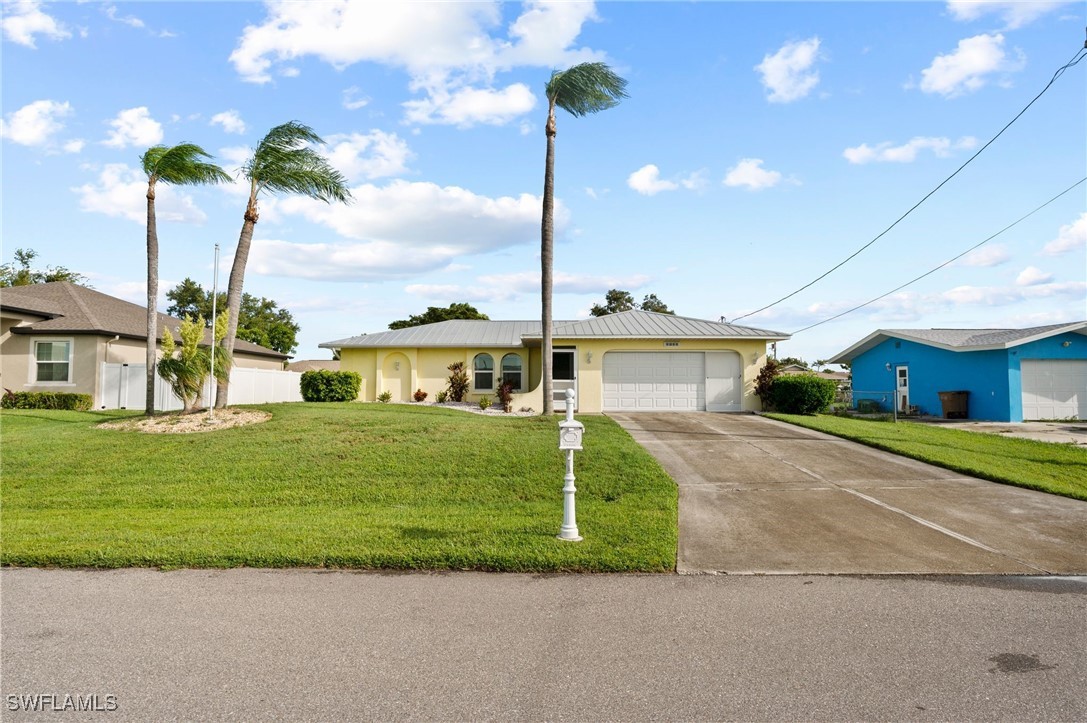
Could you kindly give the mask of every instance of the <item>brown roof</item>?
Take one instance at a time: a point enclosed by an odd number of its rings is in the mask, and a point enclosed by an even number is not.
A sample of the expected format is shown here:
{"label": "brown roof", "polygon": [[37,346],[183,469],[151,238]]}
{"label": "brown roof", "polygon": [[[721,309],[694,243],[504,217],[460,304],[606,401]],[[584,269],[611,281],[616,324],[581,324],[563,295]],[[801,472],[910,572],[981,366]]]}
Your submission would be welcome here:
{"label": "brown roof", "polygon": [[287,364],[287,371],[304,372],[314,370],[319,370],[340,371],[340,360],[301,360]]}
{"label": "brown roof", "polygon": [[[86,287],[66,282],[51,282],[24,286],[3,288],[0,292],[0,308],[14,310],[45,317],[40,321],[12,328],[13,333],[27,334],[34,333],[115,335],[136,339],[146,339],[147,316],[146,307],[119,299]],[[262,346],[237,339],[234,351],[254,355],[286,359],[287,355]],[[176,341],[181,341],[177,331],[181,320],[159,312],[159,329],[170,329]],[[211,333],[209,329],[205,335],[205,343],[211,343]]]}

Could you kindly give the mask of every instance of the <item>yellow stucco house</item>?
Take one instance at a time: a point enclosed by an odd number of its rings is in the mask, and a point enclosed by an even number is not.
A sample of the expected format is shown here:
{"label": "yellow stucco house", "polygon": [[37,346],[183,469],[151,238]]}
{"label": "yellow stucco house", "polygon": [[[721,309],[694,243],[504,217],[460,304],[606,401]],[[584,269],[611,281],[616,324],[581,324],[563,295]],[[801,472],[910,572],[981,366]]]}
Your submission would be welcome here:
{"label": "yellow stucco house", "polygon": [[[577,408],[582,413],[630,411],[758,411],[761,405],[753,390],[757,374],[766,361],[767,343],[789,339],[788,334],[731,324],[636,310],[577,321],[553,322],[553,373],[556,408],[561,410],[567,389],[574,389]],[[447,385],[449,364],[463,361],[470,377],[470,400],[476,401],[485,395],[493,399],[499,378],[515,381],[514,410],[526,407],[542,411],[541,368],[541,325],[539,321],[454,320],[347,338],[319,345],[339,352],[342,370],[359,372],[363,379],[359,400],[374,401],[380,393],[389,392],[393,401],[410,401],[415,390],[427,392],[429,401]]]}

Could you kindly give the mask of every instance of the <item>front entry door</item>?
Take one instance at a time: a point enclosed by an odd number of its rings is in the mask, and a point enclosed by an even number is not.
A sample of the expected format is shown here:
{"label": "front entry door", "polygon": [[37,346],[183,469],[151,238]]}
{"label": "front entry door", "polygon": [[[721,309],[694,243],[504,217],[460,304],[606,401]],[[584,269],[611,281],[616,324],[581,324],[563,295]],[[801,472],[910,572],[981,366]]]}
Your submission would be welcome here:
{"label": "front entry door", "polygon": [[576,349],[554,349],[552,357],[553,399],[556,410],[565,409],[565,393],[567,389],[574,389],[575,407],[577,398],[576,367]]}
{"label": "front entry door", "polygon": [[899,412],[906,413],[909,411],[909,375],[907,366],[896,366],[895,370],[897,395],[897,403]]}

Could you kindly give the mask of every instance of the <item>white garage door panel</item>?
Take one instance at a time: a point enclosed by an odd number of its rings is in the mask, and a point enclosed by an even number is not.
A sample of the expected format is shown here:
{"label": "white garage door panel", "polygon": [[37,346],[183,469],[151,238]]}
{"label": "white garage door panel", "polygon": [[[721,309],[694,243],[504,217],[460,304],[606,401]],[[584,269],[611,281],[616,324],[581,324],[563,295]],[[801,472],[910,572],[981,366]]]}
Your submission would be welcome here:
{"label": "white garage door panel", "polygon": [[1087,419],[1087,360],[1022,360],[1021,367],[1023,419],[1066,419],[1070,418]]}
{"label": "white garage door panel", "polygon": [[610,352],[604,355],[603,370],[603,411],[696,411],[705,409],[705,370],[703,353],[679,352]]}

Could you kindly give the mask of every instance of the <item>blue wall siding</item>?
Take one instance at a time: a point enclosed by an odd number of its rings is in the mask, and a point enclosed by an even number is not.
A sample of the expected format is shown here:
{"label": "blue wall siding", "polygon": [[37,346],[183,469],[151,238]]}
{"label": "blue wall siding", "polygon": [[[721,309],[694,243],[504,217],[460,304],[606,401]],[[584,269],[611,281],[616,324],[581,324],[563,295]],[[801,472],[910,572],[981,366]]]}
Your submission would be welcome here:
{"label": "blue wall siding", "polygon": [[[969,418],[1002,421],[1012,421],[1009,401],[1010,375],[1007,351],[953,352],[905,340],[888,339],[853,360],[853,388],[859,392],[893,390],[895,382],[894,366],[906,365],[909,369],[910,404],[918,406],[922,414],[937,416],[943,414],[938,392],[969,390]],[[872,398],[873,395],[857,393],[856,398]],[[1021,406],[1021,396],[1017,386],[1016,403]],[[890,402],[883,407],[890,410]],[[891,370],[885,368],[889,362]]]}

